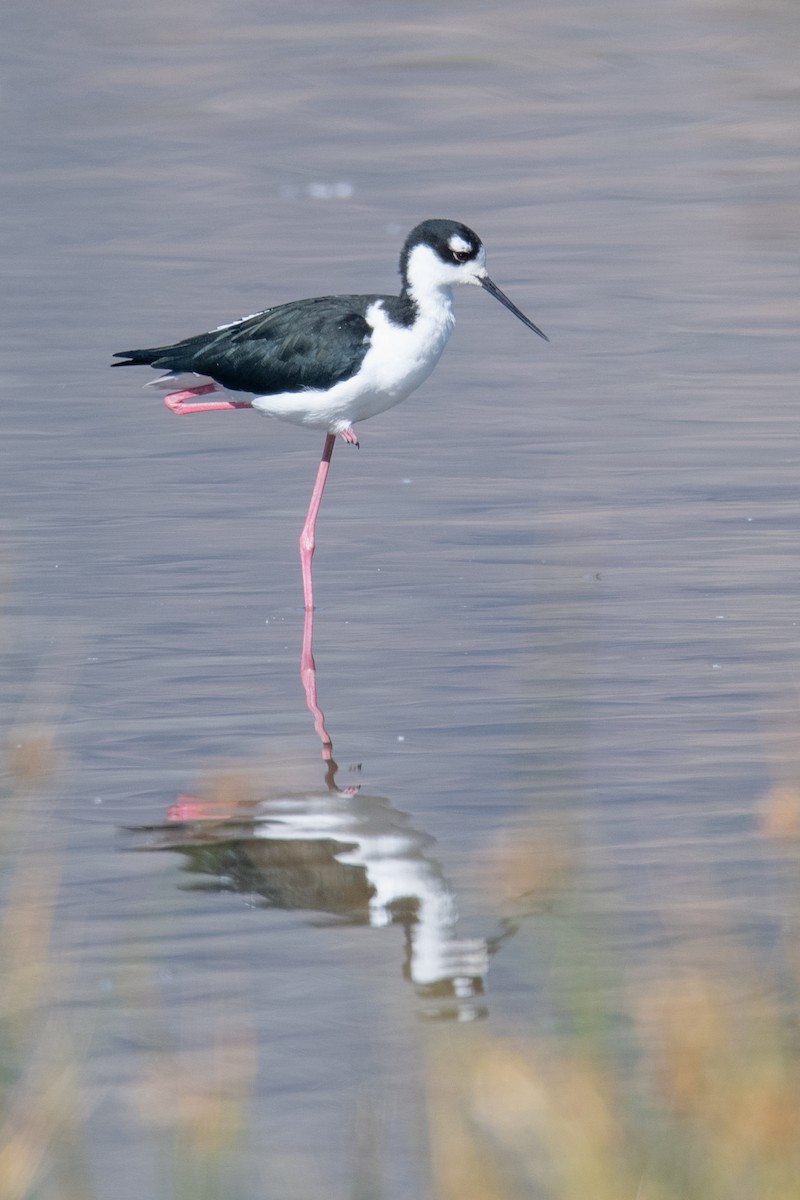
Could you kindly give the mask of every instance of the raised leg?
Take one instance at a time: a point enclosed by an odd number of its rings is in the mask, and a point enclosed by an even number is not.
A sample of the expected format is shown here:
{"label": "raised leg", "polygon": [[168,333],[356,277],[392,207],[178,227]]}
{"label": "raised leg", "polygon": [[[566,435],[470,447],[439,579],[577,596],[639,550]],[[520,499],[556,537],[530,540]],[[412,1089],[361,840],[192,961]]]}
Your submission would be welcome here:
{"label": "raised leg", "polygon": [[227,400],[193,403],[196,397],[220,390],[215,382],[194,388],[168,393],[164,398],[164,402],[169,409],[177,415],[188,415],[199,412],[250,408],[252,404],[248,401],[236,402]]}
{"label": "raised leg", "polygon": [[312,570],[312,562],[315,545],[315,526],[330,465],[331,458],[335,442],[335,434],[327,433],[326,439],[305,523],[299,541],[305,607],[306,611],[314,609]]}
{"label": "raised leg", "polygon": [[228,821],[233,819],[236,814],[237,802],[209,801],[202,798],[187,794],[179,794],[175,803],[167,809],[167,822]]}

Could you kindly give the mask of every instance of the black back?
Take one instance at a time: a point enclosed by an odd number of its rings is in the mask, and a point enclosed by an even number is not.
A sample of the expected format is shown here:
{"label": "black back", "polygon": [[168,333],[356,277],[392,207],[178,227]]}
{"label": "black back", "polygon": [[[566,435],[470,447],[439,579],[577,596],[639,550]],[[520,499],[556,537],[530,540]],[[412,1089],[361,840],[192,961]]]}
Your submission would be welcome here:
{"label": "black back", "polygon": [[386,310],[394,317],[395,308],[402,322],[408,306],[401,298],[385,296],[328,296],[292,302],[255,314],[229,326],[186,339],[172,345],[116,353],[114,357],[126,360],[112,365],[121,366],[144,364],[175,374],[192,373],[207,376],[228,389],[262,395],[296,392],[306,389],[326,389],[358,372],[369,347],[371,330],[365,318],[366,311],[376,300],[383,300]]}

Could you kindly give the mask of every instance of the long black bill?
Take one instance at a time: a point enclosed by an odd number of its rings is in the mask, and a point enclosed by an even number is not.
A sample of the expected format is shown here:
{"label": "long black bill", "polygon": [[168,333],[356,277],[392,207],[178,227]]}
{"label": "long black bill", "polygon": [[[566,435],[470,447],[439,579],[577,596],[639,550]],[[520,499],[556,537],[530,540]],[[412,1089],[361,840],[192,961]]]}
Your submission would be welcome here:
{"label": "long black bill", "polygon": [[546,335],[516,307],[508,297],[487,277],[483,277],[480,281],[481,286],[491,295],[519,319],[530,329],[544,340],[549,341]]}

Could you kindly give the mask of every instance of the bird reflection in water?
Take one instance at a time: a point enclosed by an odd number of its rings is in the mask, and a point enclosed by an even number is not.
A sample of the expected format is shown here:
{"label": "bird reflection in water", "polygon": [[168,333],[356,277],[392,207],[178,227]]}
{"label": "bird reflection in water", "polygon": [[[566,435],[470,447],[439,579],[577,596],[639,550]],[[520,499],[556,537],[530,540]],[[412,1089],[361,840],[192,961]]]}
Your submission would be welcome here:
{"label": "bird reflection in water", "polygon": [[181,794],[169,810],[167,824],[134,830],[149,837],[138,849],[163,849],[182,853],[188,873],[215,878],[209,889],[240,893],[269,907],[324,915],[344,923],[375,928],[400,925],[405,932],[403,974],[414,985],[423,1004],[423,1016],[470,1021],[485,1015],[484,988],[490,957],[514,928],[510,925],[491,938],[457,936],[456,895],[430,850],[435,839],[410,825],[410,818],[382,797],[364,794],[359,787],[338,787],[332,744],[317,697],[316,669],[313,654],[313,610],[306,610],[301,671],[306,700],[322,745],[324,787],[306,793],[275,791],[261,799],[235,797],[212,800]]}

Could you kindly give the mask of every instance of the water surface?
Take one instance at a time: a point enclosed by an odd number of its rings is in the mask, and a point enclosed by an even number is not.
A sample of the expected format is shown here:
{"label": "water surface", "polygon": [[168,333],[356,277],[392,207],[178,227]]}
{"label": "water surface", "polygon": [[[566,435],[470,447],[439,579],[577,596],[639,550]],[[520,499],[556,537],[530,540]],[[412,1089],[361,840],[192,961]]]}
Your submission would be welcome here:
{"label": "water surface", "polygon": [[[61,756],[34,829],[12,846],[22,873],[55,844],[60,872],[53,945],[59,983],[50,1003],[94,1029],[84,1066],[91,1168],[100,1195],[168,1194],[155,1149],[161,1118],[143,1083],[180,1053],[191,1063],[220,1038],[251,1096],[252,1180],[269,1167],[274,1196],[350,1196],[365,1109],[377,1124],[386,1197],[418,1197],[428,1186],[421,1017],[487,1018],[493,1030],[538,1037],[559,1023],[558,947],[576,935],[616,968],[597,1002],[616,1017],[621,979],[638,981],[745,952],[778,990],[782,935],[793,913],[792,854],[763,830],[771,799],[796,795],[798,759],[797,370],[797,29],[790,3],[597,4],[390,6],[212,3],[14,7],[7,24],[4,170],[3,436],[4,708],[17,740],[52,729]],[[429,215],[463,219],[486,240],[492,277],[551,337],[546,346],[481,294],[457,295],[458,326],[435,376],[407,403],[361,428],[361,451],[337,446],[315,554],[317,686],[339,769],[325,763],[301,687],[302,598],[296,544],[323,439],[243,412],[174,420],[140,372],[108,372],[111,351],[175,339],[283,300],[322,292],[390,290],[405,232]],[[569,912],[535,898],[563,858]],[[233,825],[195,821],[210,801]],[[530,848],[518,883],[509,865],[518,844]],[[413,938],[431,935],[418,970]]]}

